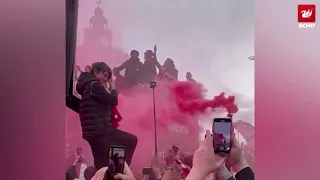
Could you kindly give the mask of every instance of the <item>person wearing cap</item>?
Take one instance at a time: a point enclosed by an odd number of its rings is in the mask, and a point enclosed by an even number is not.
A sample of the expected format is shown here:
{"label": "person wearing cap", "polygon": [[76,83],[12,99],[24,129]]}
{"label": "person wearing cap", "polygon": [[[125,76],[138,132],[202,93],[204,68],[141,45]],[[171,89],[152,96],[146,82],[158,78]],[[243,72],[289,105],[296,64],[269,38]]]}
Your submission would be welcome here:
{"label": "person wearing cap", "polygon": [[112,80],[112,72],[109,66],[103,62],[97,62],[92,64],[91,68],[91,72],[85,72],[81,73],[76,86],[77,91],[81,97],[79,108],[79,113],[82,129],[82,135],[85,140],[87,140],[91,148],[93,154],[95,167],[99,169],[108,165],[109,153],[109,149],[110,145],[120,145],[126,147],[126,160],[129,165],[130,163],[138,141],[136,136],[118,129],[114,125],[114,111],[118,103],[118,94],[115,88],[114,82]]}

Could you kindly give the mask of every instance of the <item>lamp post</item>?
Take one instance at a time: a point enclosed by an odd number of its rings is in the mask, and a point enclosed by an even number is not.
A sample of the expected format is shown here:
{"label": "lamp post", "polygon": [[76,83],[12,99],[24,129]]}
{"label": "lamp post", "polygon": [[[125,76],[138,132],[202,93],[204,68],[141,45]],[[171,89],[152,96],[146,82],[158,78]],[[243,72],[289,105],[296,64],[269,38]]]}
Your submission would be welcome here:
{"label": "lamp post", "polygon": [[155,91],[156,83],[157,82],[153,81],[151,82],[150,83],[150,88],[152,88],[153,104],[153,115],[154,131],[154,137],[155,155],[159,154],[158,153],[157,140],[157,130],[156,115],[156,110],[155,95]]}

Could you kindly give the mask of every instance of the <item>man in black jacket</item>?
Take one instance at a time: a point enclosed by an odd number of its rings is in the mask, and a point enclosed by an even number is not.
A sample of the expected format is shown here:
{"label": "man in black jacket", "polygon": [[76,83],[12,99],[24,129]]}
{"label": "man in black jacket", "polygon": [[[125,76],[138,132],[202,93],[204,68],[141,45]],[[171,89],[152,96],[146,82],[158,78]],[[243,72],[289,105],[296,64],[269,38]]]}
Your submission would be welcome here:
{"label": "man in black jacket", "polygon": [[139,52],[135,50],[132,50],[130,54],[130,59],[124,62],[123,64],[116,68],[117,73],[120,72],[125,69],[125,85],[127,88],[132,87],[140,83],[141,83],[141,73],[142,65],[143,65],[139,58]]}
{"label": "man in black jacket", "polygon": [[79,108],[79,112],[82,129],[83,138],[90,144],[94,159],[94,164],[97,169],[108,166],[109,152],[110,145],[120,145],[126,147],[126,162],[130,164],[135,149],[137,144],[137,137],[129,133],[117,129],[113,127],[113,117],[112,108],[118,105],[118,95],[116,90],[114,90],[114,82],[112,82],[112,72],[108,65],[103,62],[92,63],[91,72],[83,72],[80,76],[76,88],[77,92],[81,95],[81,99]]}

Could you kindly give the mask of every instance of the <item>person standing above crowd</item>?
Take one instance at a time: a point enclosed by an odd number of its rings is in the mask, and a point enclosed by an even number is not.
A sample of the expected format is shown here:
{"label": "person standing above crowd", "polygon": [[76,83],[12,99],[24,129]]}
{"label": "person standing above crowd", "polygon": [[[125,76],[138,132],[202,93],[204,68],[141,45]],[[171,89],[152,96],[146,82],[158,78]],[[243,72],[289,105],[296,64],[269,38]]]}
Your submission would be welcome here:
{"label": "person standing above crowd", "polygon": [[186,75],[186,80],[192,82],[196,82],[192,77],[192,76],[191,72],[187,72]]}
{"label": "person standing above crowd", "polygon": [[168,58],[167,58],[164,63],[162,67],[161,71],[159,71],[159,78],[167,82],[170,82],[178,80],[178,71],[175,67],[174,61],[172,59]]}
{"label": "person standing above crowd", "polygon": [[154,47],[154,52],[151,51],[153,50],[147,50],[144,54],[145,61],[144,61],[142,69],[143,77],[142,75],[142,80],[144,83],[148,83],[152,81],[156,78],[157,74],[157,67],[159,71],[161,70],[161,66],[157,59],[156,55],[157,49],[156,44]]}
{"label": "person standing above crowd", "polygon": [[118,145],[125,146],[127,150],[126,153],[126,158],[128,165],[130,163],[138,141],[136,136],[118,129],[114,125],[114,113],[113,109],[118,105],[118,94],[115,88],[114,82],[112,80],[112,72],[109,66],[103,62],[97,62],[92,64],[91,72],[85,72],[81,73],[76,86],[76,90],[81,96],[79,108],[79,113],[82,129],[83,138],[88,141],[92,151],[94,159],[94,164],[97,169],[99,169],[108,165],[109,153],[108,152],[110,145]]}
{"label": "person standing above crowd", "polygon": [[143,65],[139,58],[139,52],[135,50],[132,50],[130,54],[130,58],[118,67],[116,69],[116,73],[120,72],[125,69],[125,86],[128,87],[132,87],[140,83],[141,73],[142,65]]}

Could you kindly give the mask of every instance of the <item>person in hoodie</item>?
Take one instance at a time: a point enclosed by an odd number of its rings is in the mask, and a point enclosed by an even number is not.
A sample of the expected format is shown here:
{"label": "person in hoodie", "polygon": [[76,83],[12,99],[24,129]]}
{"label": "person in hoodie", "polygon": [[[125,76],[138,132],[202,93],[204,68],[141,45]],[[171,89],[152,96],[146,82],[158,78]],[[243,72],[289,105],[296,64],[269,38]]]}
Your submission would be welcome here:
{"label": "person in hoodie", "polygon": [[97,169],[108,166],[109,152],[110,145],[120,145],[126,147],[126,162],[130,165],[138,140],[136,136],[118,129],[114,126],[113,117],[114,108],[118,105],[118,94],[115,88],[114,82],[112,80],[112,72],[109,66],[103,62],[97,62],[92,64],[90,72],[84,72],[80,74],[76,88],[77,91],[81,96],[79,108],[79,113],[82,129],[82,135],[84,139],[88,141],[92,151],[94,159],[94,164]]}

